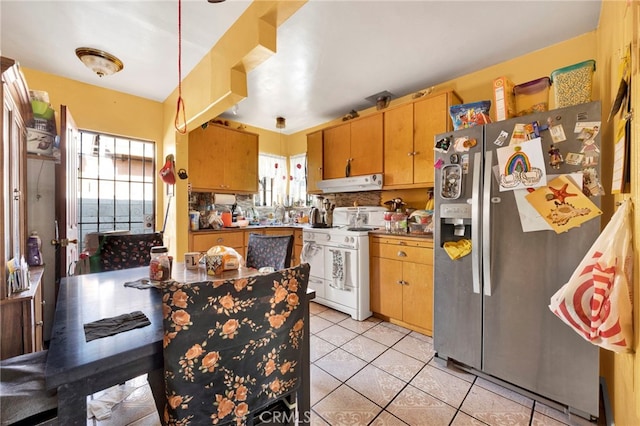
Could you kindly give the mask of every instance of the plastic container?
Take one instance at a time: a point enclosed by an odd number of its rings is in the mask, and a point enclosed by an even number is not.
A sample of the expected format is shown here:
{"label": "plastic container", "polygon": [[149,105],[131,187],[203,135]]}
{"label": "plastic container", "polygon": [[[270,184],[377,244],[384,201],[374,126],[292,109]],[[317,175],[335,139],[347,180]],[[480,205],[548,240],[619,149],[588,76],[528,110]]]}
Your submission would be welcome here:
{"label": "plastic container", "polygon": [[555,107],[558,108],[566,107],[589,102],[591,101],[593,74],[596,68],[596,64],[594,60],[588,60],[576,64],[555,70],[551,74],[551,81],[554,86],[554,91]]}
{"label": "plastic container", "polygon": [[44,264],[42,255],[41,251],[42,243],[40,238],[36,231],[33,231],[29,237],[27,243],[27,257],[26,261],[29,266],[40,266]]}
{"label": "plastic container", "polygon": [[514,90],[516,104],[517,116],[522,116],[538,112],[548,111],[549,101],[549,97],[550,79],[547,77],[543,77],[538,79],[514,86],[513,92]]}
{"label": "plastic container", "polygon": [[193,210],[189,212],[190,228],[190,230],[195,231],[199,230],[200,224],[200,212],[195,210]]}
{"label": "plastic container", "polygon": [[150,249],[151,257],[149,267],[149,276],[151,281],[166,281],[170,279],[171,275],[171,262],[168,254],[168,250],[166,246],[155,246]]}

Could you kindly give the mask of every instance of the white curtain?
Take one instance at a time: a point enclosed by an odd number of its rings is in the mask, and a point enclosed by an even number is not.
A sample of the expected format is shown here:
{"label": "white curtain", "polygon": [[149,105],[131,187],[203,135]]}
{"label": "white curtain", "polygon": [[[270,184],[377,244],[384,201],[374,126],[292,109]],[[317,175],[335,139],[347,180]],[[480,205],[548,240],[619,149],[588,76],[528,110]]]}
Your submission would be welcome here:
{"label": "white curtain", "polygon": [[[287,166],[286,157],[270,154],[261,154],[259,156],[259,174],[260,182],[266,182],[266,205],[271,205],[282,204],[286,195],[287,181]],[[262,195],[263,191],[262,184],[259,189]]]}
{"label": "white curtain", "polygon": [[289,182],[289,192],[290,200],[292,205],[297,203],[300,205],[304,205],[306,198],[306,154],[297,154],[299,155],[294,155],[289,158],[289,169],[290,173]]}

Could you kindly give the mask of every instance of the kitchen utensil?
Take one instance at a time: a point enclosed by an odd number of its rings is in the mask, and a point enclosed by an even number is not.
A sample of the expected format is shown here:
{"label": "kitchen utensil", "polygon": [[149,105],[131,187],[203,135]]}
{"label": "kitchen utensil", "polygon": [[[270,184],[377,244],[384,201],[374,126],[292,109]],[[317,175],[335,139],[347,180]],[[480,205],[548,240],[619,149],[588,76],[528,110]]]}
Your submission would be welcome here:
{"label": "kitchen utensil", "polygon": [[396,211],[399,209],[401,209],[406,205],[401,198],[397,197],[399,198],[394,198],[384,203],[385,205],[390,206],[391,211]]}

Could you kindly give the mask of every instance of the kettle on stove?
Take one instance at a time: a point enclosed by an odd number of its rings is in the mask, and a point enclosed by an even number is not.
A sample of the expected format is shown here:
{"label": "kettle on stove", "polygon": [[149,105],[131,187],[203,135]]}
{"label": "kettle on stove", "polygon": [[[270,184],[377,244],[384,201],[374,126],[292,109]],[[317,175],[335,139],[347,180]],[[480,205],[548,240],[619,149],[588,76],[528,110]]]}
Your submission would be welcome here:
{"label": "kettle on stove", "polygon": [[322,215],[320,211],[317,207],[312,207],[309,212],[309,222],[312,228],[313,227],[324,227],[325,225],[323,221],[322,220]]}

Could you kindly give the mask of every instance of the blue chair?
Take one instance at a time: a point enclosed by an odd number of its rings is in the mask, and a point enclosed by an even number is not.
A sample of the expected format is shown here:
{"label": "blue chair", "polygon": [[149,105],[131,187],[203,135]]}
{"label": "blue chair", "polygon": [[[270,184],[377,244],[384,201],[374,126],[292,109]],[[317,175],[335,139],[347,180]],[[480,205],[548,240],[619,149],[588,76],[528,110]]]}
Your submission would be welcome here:
{"label": "blue chair", "polygon": [[166,402],[164,412],[160,416],[165,424],[195,424],[238,425],[263,423],[273,412],[268,410],[292,410],[273,417],[288,418],[294,425],[296,400],[300,386],[310,386],[302,382],[302,371],[310,365],[303,365],[305,326],[306,294],[310,267],[306,263],[292,268],[236,279],[190,283],[169,282],[162,285],[164,340],[164,371]]}
{"label": "blue chair", "polygon": [[294,239],[293,235],[266,235],[251,233],[249,236],[247,251],[246,266],[252,268],[258,269],[264,267],[271,267],[278,270],[290,267],[292,256],[294,243]]}

